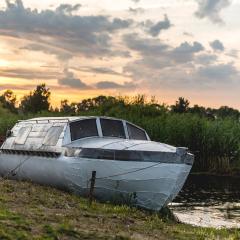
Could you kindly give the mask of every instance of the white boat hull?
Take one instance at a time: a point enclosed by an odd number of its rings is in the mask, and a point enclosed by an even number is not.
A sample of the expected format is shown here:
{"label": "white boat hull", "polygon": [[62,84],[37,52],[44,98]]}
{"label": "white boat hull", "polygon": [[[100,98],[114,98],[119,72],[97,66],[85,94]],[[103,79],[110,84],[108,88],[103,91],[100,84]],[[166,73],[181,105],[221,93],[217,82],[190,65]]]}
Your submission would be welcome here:
{"label": "white boat hull", "polygon": [[181,189],[191,169],[191,165],[183,163],[179,164],[175,163],[170,163],[118,161],[94,159],[86,159],[74,157],[69,157],[61,156],[57,158],[51,158],[36,156],[29,156],[0,153],[0,175],[11,179],[26,180],[41,184],[48,185],[73,192],[82,196],[87,196],[89,190],[92,171],[96,171],[96,179],[94,193],[95,198],[104,201],[108,201],[122,203],[153,210],[159,210],[164,206],[171,202]]}

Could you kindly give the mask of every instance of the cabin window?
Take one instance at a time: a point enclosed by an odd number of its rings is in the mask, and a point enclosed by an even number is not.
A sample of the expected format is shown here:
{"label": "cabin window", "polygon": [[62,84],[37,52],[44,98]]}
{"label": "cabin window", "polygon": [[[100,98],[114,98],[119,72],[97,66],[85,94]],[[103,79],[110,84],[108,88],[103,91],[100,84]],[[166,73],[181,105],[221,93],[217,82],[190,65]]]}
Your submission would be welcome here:
{"label": "cabin window", "polygon": [[15,144],[17,144],[21,145],[25,144],[26,141],[28,136],[31,131],[32,127],[23,127],[19,129],[17,136],[15,139]]}
{"label": "cabin window", "polygon": [[125,134],[123,125],[122,121],[118,120],[105,119],[101,119],[101,124],[103,136],[108,137],[114,137],[121,138],[125,138]]}
{"label": "cabin window", "polygon": [[89,137],[91,137],[98,136],[98,132],[96,124],[96,119],[85,119],[87,120],[83,120],[75,122],[70,123],[71,140],[73,141],[84,138]]}
{"label": "cabin window", "polygon": [[127,127],[129,135],[130,140],[131,139],[140,140],[147,140],[147,137],[145,131],[131,124],[127,123]]}
{"label": "cabin window", "polygon": [[54,146],[56,145],[63,130],[63,127],[61,126],[54,126],[50,128],[47,133],[43,141],[43,145]]}

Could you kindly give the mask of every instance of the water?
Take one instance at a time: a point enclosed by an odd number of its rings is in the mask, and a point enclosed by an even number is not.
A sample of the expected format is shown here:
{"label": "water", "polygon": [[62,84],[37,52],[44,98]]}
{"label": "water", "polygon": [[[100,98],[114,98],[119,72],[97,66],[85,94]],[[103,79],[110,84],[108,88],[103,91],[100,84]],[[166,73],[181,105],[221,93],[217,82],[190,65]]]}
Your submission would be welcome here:
{"label": "water", "polygon": [[187,223],[198,226],[220,228],[224,227],[229,228],[240,228],[240,177],[223,177],[200,175],[190,175],[178,197],[170,205],[170,207],[181,222]]}

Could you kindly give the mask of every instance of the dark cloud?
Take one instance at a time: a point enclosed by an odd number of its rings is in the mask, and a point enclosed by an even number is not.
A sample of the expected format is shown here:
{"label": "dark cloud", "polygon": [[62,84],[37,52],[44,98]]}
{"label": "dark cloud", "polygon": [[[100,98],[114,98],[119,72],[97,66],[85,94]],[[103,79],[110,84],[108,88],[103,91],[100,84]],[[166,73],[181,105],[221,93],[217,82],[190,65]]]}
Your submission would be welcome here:
{"label": "dark cloud", "polygon": [[166,30],[170,28],[171,26],[171,24],[169,20],[167,15],[164,15],[164,20],[158,22],[152,26],[151,27],[148,31],[148,32],[151,36],[156,37],[159,35],[162,30]]}
{"label": "dark cloud", "polygon": [[210,45],[214,51],[224,51],[225,49],[225,48],[222,42],[218,40],[214,40],[216,41],[210,42]]}
{"label": "dark cloud", "polygon": [[201,43],[197,42],[191,43],[193,44],[187,42],[181,43],[178,47],[174,48],[158,39],[146,38],[142,38],[138,36],[140,35],[134,34],[129,34],[122,37],[125,43],[131,50],[135,50],[142,56],[142,60],[137,60],[138,64],[141,62],[145,64],[156,65],[160,67],[166,67],[178,63],[184,63],[192,61],[194,57],[194,54],[200,52],[204,50],[204,48]]}
{"label": "dark cloud", "polygon": [[142,8],[131,8],[130,6],[129,11],[130,12],[134,14],[141,14],[145,12],[146,11]]}
{"label": "dark cloud", "polygon": [[111,39],[113,34],[119,30],[128,28],[132,22],[131,20],[124,20],[117,18],[110,19],[108,16],[86,16],[72,15],[72,12],[78,9],[81,5],[68,5],[70,4],[61,5],[55,10],[45,10],[41,11],[28,9],[25,8],[21,0],[17,0],[13,3],[7,2],[7,8],[0,11],[0,35],[10,36],[19,39],[26,39],[32,41],[35,45],[26,46],[26,48],[34,50],[41,50],[50,53],[58,54],[54,49],[58,49],[61,58],[67,52],[67,57],[71,56],[80,55],[90,57],[113,56],[117,54],[121,54],[121,51],[114,51]]}
{"label": "dark cloud", "polygon": [[82,5],[80,4],[71,5],[69,4],[61,4],[60,6],[56,8],[56,12],[63,14],[72,14],[74,12],[79,10]]}
{"label": "dark cloud", "polygon": [[64,77],[59,79],[58,81],[59,85],[61,85],[62,87],[62,85],[77,89],[85,90],[87,89],[91,89],[91,87],[86,84],[80,79],[75,77],[73,73],[74,72],[71,72],[67,69],[64,70],[64,75],[65,75]]}
{"label": "dark cloud", "polygon": [[169,53],[169,57],[173,59],[177,62],[188,62],[193,60],[194,56],[194,54],[200,52],[204,50],[204,48],[202,44],[198,42],[194,42],[193,44],[187,43],[189,42],[184,42],[174,49]]}
{"label": "dark cloud", "polygon": [[140,53],[145,56],[152,55],[157,55],[161,54],[169,48],[169,45],[166,44],[157,39],[147,38],[140,38],[138,34],[132,33],[134,34],[128,34],[123,36],[123,40],[127,47]]}
{"label": "dark cloud", "polygon": [[197,73],[199,76],[204,77],[208,79],[214,79],[218,81],[229,81],[232,77],[237,75],[238,73],[237,69],[235,67],[232,63],[227,63],[229,64],[219,64],[211,65],[203,67],[200,67]]}
{"label": "dark cloud", "polygon": [[222,87],[225,86],[236,83],[239,77],[239,73],[233,63],[224,64],[219,62],[217,54],[210,54],[206,52],[204,46],[200,43],[196,41],[192,43],[188,42],[184,42],[175,47],[166,44],[159,39],[143,38],[136,34],[125,35],[124,38],[125,44],[132,50],[136,51],[140,55],[138,59],[127,64],[124,68],[124,73],[129,74],[135,80],[137,84],[147,89],[156,90],[159,88],[170,89],[174,88],[185,89],[200,89],[205,88],[205,89],[217,87],[220,83]]}
{"label": "dark cloud", "polygon": [[186,31],[182,33],[184,34],[182,35],[190,37],[194,37],[194,35],[192,33],[188,32],[187,32]]}
{"label": "dark cloud", "polygon": [[0,77],[14,78],[29,79],[29,80],[36,79],[41,79],[45,80],[54,79],[58,78],[61,74],[60,75],[58,71],[47,71],[47,72],[44,70],[24,68],[2,68],[4,67],[0,68]]}
{"label": "dark cloud", "polygon": [[196,63],[204,65],[213,63],[217,62],[218,58],[217,55],[204,53],[205,54],[197,55],[199,56],[195,57],[195,61]]}
{"label": "dark cloud", "polygon": [[231,0],[197,0],[198,5],[198,9],[195,13],[196,16],[201,19],[206,18],[207,18],[214,23],[223,23],[223,21],[220,15],[220,13],[223,9],[227,7],[231,4]]}
{"label": "dark cloud", "polygon": [[126,82],[123,84],[119,84],[115,82],[109,81],[101,81],[96,84],[96,87],[99,89],[131,89],[136,87],[136,85],[134,83],[130,82]]}

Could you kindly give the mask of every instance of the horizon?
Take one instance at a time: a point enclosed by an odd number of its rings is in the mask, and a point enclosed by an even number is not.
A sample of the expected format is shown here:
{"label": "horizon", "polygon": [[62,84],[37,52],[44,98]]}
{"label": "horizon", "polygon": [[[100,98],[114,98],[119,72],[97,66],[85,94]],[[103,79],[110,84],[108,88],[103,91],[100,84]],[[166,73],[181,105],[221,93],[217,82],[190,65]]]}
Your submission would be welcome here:
{"label": "horizon", "polygon": [[53,106],[59,106],[61,100],[67,99],[71,102],[76,102],[101,95],[122,96],[134,96],[141,93],[148,97],[155,96],[159,103],[165,103],[170,106],[181,96],[190,101],[191,107],[195,104],[206,107],[218,108],[225,105],[240,110],[239,98],[240,82],[240,67],[238,42],[240,41],[240,20],[238,16],[240,4],[237,0],[173,0],[166,2],[162,0],[125,0],[113,3],[109,0],[77,0],[59,1],[7,0],[0,3],[0,94],[10,88],[18,96],[18,100],[35,88],[35,86],[43,82],[51,89],[52,95],[51,101]]}

